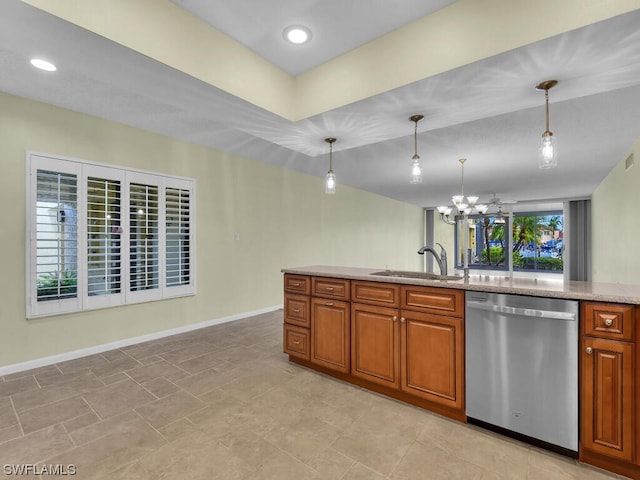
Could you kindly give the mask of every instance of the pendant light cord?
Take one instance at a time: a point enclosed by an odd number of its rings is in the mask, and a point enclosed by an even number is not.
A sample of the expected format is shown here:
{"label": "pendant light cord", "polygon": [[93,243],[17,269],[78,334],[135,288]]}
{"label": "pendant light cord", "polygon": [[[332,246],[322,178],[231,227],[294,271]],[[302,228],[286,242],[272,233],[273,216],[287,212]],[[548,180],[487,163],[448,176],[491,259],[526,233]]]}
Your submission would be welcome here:
{"label": "pendant light cord", "polygon": [[420,158],[417,152],[417,130],[418,122],[416,119],[415,123],[414,132],[414,154],[413,159],[415,160]]}
{"label": "pendant light cord", "polygon": [[332,148],[333,142],[331,142],[330,145],[330,167],[329,171],[332,172]]}
{"label": "pendant light cord", "polygon": [[546,132],[549,132],[549,96],[548,89],[545,89],[545,93],[546,111]]}

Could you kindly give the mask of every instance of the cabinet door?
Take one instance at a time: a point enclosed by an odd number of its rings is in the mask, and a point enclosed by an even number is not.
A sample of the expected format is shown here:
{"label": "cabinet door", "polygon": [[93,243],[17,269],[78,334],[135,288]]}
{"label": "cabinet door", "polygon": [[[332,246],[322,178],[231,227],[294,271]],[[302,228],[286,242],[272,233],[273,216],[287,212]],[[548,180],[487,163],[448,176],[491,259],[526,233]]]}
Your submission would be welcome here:
{"label": "cabinet door", "polygon": [[349,303],[340,301],[312,298],[311,333],[311,362],[344,373],[349,373],[350,325],[350,314]]}
{"label": "cabinet door", "polygon": [[359,304],[352,304],[351,317],[351,375],[394,388],[398,388],[400,384],[399,349],[399,311],[395,309]]}
{"label": "cabinet door", "polygon": [[581,354],[582,366],[582,411],[581,418],[582,444],[584,448],[610,457],[631,461],[633,452],[632,438],[633,420],[633,364],[634,348],[631,343],[594,338],[584,337]]}
{"label": "cabinet door", "polygon": [[464,329],[463,320],[454,318],[407,311],[401,311],[401,388],[406,392],[448,407],[459,409],[464,408],[464,339],[463,335]]}

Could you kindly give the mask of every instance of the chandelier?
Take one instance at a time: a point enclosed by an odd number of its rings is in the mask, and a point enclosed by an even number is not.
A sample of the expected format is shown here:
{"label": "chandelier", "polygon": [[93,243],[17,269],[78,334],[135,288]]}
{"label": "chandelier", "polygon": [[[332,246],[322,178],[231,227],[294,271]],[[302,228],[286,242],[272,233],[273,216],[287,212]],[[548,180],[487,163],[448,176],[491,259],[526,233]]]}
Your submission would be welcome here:
{"label": "chandelier", "polygon": [[[445,206],[438,206],[437,211],[439,212],[441,220],[448,224],[452,225],[456,223],[456,216],[469,215],[475,212],[481,215],[487,212],[489,206],[482,204],[477,204],[479,197],[477,196],[465,196],[464,191],[464,165],[467,159],[465,157],[458,160],[461,165],[461,191],[459,195],[452,195],[452,201],[455,207]],[[457,211],[454,215],[454,207]]]}

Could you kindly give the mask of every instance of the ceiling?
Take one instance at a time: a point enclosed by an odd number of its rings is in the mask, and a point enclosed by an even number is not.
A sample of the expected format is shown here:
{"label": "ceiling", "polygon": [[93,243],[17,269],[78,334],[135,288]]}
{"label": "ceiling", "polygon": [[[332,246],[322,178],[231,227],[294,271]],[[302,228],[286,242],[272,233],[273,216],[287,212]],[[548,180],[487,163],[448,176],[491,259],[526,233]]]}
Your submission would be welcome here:
{"label": "ceiling", "polygon": [[[589,196],[616,163],[622,159],[640,133],[640,9],[553,37],[400,87],[296,122],[292,122],[150,58],[16,0],[4,0],[0,20],[0,91],[52,104],[323,178],[328,168],[327,146],[323,139],[331,135],[339,140],[334,144],[334,166],[339,186],[349,185],[412,204],[429,207],[450,203],[450,196],[460,190],[460,158],[465,156],[465,192],[478,194],[486,202],[494,195],[522,202]],[[312,67],[451,2],[419,0],[375,3],[365,0],[278,0],[270,11],[256,11],[252,0],[173,0],[269,60],[274,57],[282,69],[294,72]],[[538,82],[553,78],[560,82],[550,93],[551,129],[559,141],[559,167],[553,170],[537,169],[537,146],[544,127],[544,94],[533,89]],[[288,51],[282,39],[282,29],[292,23],[305,23],[313,29],[312,49],[304,53]],[[407,117],[419,113],[426,116],[419,124],[418,148],[426,176],[421,186],[408,183],[413,144],[413,124]],[[53,59],[60,69],[53,74],[34,70],[27,61],[37,54]],[[407,16],[394,15],[406,7]]]}
{"label": "ceiling", "polygon": [[[187,10],[218,30],[244,45],[278,67],[293,75],[297,75],[433,12],[456,1],[454,0],[401,0],[397,1],[365,0],[273,0],[266,1],[243,0],[170,0],[175,4]],[[312,41],[305,45],[293,45],[283,41],[283,29],[293,25],[302,25],[312,30]]]}

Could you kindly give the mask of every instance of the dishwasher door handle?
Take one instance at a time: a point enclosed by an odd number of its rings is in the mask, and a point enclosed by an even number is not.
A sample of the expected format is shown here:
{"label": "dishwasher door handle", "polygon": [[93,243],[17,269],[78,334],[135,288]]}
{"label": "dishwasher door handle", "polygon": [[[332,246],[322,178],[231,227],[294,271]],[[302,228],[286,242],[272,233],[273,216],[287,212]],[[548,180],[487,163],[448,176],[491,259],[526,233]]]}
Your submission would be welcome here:
{"label": "dishwasher door handle", "polygon": [[481,302],[469,301],[469,299],[466,303],[467,308],[476,309],[497,313],[505,315],[553,319],[571,321],[577,321],[577,314],[572,312],[561,312],[537,309],[523,308],[501,305],[489,304]]}

